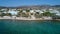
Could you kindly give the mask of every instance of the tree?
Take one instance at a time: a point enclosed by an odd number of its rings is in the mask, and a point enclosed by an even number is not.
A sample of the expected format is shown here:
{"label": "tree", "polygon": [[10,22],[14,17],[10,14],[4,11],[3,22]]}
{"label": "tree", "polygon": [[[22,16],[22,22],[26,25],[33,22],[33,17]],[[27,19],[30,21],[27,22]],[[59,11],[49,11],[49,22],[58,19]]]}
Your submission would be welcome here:
{"label": "tree", "polygon": [[7,7],[6,12],[7,14],[9,10],[9,9]]}
{"label": "tree", "polygon": [[26,16],[29,17],[30,15],[30,10],[26,10]]}
{"label": "tree", "polygon": [[52,13],[51,13],[48,11],[43,13],[42,12],[43,16],[52,16],[56,14]]}
{"label": "tree", "polygon": [[39,12],[36,12],[34,16],[37,18],[40,18],[40,16]]}
{"label": "tree", "polygon": [[7,14],[3,13],[0,15],[2,17],[6,15]]}
{"label": "tree", "polygon": [[22,18],[22,14],[23,10],[17,10],[19,11],[17,16],[21,16]]}
{"label": "tree", "polygon": [[11,13],[7,13],[4,15],[8,16],[12,16],[12,14]]}
{"label": "tree", "polygon": [[0,16],[2,17],[6,14],[2,13],[5,12],[0,9]]}

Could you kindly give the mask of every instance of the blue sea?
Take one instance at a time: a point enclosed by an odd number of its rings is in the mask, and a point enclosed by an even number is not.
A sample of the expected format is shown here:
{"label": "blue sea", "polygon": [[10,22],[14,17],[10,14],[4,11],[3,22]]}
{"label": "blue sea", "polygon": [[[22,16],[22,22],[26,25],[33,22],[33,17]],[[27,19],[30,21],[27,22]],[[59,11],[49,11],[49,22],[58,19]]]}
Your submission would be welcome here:
{"label": "blue sea", "polygon": [[0,20],[0,34],[60,34],[60,21],[52,21],[46,20],[48,21],[39,21],[41,20],[37,21],[32,21],[24,20],[26,21],[22,20]]}

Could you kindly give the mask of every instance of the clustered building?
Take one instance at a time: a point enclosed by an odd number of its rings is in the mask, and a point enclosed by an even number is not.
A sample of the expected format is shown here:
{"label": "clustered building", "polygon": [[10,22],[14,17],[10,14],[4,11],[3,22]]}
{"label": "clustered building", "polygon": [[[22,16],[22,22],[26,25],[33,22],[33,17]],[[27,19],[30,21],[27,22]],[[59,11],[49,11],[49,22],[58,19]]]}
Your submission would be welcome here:
{"label": "clustered building", "polygon": [[[49,10],[45,9],[28,9],[30,11],[26,11],[27,9],[26,10],[24,9],[0,9],[0,14],[3,13],[9,13],[13,16],[17,16],[20,11],[22,10],[23,15],[24,13],[28,15],[29,14],[28,18],[31,18],[36,19],[34,18],[38,17],[42,15],[35,16],[35,14],[41,14],[48,11],[51,13],[54,13],[58,16],[60,16],[60,11],[59,11],[55,9],[47,9]],[[48,17],[45,16],[41,18],[47,18],[45,19],[50,18],[50,16]],[[21,15],[18,16],[23,17]]]}

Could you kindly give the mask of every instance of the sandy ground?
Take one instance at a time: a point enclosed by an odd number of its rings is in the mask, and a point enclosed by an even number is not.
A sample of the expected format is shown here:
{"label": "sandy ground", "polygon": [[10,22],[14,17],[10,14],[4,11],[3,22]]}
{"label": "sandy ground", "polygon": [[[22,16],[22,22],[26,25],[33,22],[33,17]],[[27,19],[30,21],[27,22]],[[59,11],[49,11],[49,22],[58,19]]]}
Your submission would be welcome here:
{"label": "sandy ground", "polygon": [[6,16],[4,17],[0,17],[0,19],[9,19],[20,20],[51,20],[53,19],[49,19],[37,18],[34,19],[32,18],[20,17],[12,17]]}

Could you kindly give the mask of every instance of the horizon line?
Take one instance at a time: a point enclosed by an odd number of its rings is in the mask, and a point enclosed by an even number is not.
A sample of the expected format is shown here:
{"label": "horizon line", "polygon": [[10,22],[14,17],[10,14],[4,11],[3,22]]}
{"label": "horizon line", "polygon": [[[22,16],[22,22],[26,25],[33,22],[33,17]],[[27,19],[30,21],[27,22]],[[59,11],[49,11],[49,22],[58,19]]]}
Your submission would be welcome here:
{"label": "horizon line", "polygon": [[[0,5],[3,7],[20,7],[18,6],[6,6]],[[22,6],[39,6],[37,5],[19,5]],[[44,5],[48,5],[50,4],[42,4]],[[51,6],[55,6],[56,5],[49,5]],[[41,6],[43,5],[38,5]]]}

